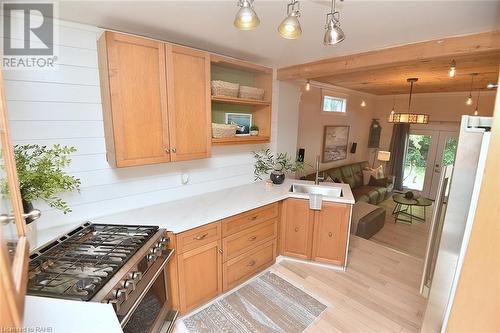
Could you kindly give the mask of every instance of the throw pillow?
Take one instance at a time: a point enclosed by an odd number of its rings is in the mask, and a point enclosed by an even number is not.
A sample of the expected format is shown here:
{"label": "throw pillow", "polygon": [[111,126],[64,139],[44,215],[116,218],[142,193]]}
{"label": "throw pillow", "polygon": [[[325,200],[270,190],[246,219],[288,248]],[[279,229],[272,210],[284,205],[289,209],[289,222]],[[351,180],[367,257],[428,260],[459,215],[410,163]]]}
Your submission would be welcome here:
{"label": "throw pillow", "polygon": [[369,186],[384,187],[385,187],[388,182],[388,178],[387,177],[378,179],[374,178],[376,177],[371,176],[368,184]]}
{"label": "throw pillow", "polygon": [[372,174],[372,169],[364,169],[363,171],[362,169],[363,179],[363,185],[367,186],[369,182]]}
{"label": "throw pillow", "polygon": [[344,182],[340,179],[336,177],[333,179],[333,182],[338,183],[342,183]]}
{"label": "throw pillow", "polygon": [[380,179],[384,178],[384,173],[383,166],[381,165],[375,169],[374,170],[376,173],[375,177],[376,179]]}

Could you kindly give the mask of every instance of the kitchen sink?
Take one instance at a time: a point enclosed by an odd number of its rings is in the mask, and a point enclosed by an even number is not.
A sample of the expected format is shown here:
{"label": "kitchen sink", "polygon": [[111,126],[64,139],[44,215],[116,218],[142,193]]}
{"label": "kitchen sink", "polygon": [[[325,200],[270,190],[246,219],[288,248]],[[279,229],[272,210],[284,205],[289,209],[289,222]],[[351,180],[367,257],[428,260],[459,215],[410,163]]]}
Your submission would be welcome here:
{"label": "kitchen sink", "polygon": [[342,192],[341,188],[327,186],[313,185],[296,184],[292,184],[289,192],[300,194],[318,194],[322,195],[326,197],[335,197],[337,198],[342,197]]}

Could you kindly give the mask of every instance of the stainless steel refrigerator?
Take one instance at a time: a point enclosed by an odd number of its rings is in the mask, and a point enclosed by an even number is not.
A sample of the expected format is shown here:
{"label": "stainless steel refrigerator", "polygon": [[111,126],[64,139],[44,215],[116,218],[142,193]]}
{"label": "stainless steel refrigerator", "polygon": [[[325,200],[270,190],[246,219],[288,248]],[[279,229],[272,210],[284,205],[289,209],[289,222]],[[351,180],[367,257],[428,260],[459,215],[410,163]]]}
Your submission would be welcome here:
{"label": "stainless steel refrigerator", "polygon": [[[453,301],[472,227],[482,180],[490,136],[490,132],[492,121],[492,117],[462,116],[459,139],[455,161],[451,176],[444,170],[439,189],[431,225],[429,242],[427,246],[422,283],[422,291],[424,295],[428,293],[428,303],[422,326],[421,332],[444,332]],[[446,192],[448,180],[450,183],[448,196]]]}

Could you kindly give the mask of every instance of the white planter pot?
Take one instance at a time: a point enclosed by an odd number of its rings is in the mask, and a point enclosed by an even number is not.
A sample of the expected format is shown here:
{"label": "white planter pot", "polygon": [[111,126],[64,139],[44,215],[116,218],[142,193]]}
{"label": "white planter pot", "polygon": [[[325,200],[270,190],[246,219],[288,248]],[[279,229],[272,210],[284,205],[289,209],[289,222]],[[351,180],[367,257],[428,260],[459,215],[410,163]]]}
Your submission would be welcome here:
{"label": "white planter pot", "polygon": [[251,130],[253,131],[250,131],[250,135],[253,136],[258,136],[259,132],[260,131],[255,130]]}

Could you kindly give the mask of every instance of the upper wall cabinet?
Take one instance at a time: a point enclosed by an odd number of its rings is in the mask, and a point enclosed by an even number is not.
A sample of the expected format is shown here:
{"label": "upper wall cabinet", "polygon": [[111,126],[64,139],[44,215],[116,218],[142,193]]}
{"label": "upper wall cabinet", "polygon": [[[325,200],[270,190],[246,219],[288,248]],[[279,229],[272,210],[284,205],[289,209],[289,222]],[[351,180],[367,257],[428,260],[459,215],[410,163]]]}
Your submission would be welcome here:
{"label": "upper wall cabinet", "polygon": [[118,167],[124,167],[210,157],[210,139],[209,128],[210,124],[209,89],[210,66],[207,55],[202,52],[174,46],[157,41],[113,32],[105,32],[98,41],[101,90],[108,161]]}

